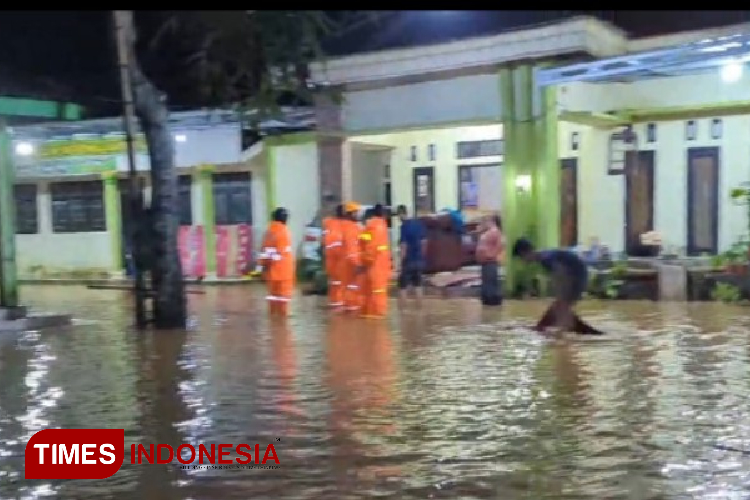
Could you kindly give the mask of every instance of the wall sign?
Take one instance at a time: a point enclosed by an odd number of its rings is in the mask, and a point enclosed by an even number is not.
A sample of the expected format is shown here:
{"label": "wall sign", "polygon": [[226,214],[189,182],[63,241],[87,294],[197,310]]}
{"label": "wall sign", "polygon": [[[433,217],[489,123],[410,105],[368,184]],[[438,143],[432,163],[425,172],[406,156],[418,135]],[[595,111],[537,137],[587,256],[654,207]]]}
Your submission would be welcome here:
{"label": "wall sign", "polygon": [[[56,158],[80,156],[107,156],[123,154],[127,154],[127,145],[125,139],[120,137],[114,138],[106,138],[86,140],[78,140],[74,139],[68,140],[47,141],[39,145],[39,153],[42,158]],[[135,150],[141,152],[146,150],[146,144],[145,139],[141,134],[135,138],[134,144]]]}

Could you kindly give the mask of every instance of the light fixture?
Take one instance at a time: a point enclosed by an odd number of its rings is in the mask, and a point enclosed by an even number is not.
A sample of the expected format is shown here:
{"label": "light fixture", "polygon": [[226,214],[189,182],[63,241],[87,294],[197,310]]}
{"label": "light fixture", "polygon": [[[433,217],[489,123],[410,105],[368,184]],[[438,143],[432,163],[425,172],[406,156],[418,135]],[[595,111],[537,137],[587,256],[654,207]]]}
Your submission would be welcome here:
{"label": "light fixture", "polygon": [[743,66],[741,62],[733,61],[727,61],[721,68],[721,72],[720,72],[722,81],[726,83],[732,83],[738,81],[742,77],[743,71]]}
{"label": "light fixture", "polygon": [[178,142],[183,143],[187,141],[187,136],[184,134],[176,134],[174,137],[175,141]]}
{"label": "light fixture", "polygon": [[32,144],[27,142],[21,142],[16,144],[15,149],[16,154],[22,156],[29,156],[33,154],[34,148]]}
{"label": "light fixture", "polygon": [[520,191],[526,192],[530,191],[531,187],[531,176],[525,174],[523,175],[518,175],[515,180],[516,188]]}

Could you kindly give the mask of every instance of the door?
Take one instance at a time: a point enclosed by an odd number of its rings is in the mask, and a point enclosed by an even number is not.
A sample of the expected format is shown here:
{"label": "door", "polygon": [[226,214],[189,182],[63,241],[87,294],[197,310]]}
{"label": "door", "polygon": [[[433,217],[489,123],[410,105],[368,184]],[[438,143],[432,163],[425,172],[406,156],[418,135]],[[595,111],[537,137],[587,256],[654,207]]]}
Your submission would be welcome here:
{"label": "door", "polygon": [[625,247],[628,255],[642,255],[643,247],[640,238],[642,234],[653,230],[654,210],[654,151],[631,151],[626,153],[626,161],[625,176],[626,180],[625,203]]}
{"label": "door", "polygon": [[434,173],[434,167],[419,167],[414,169],[413,174],[413,182],[414,212],[415,216],[421,216],[435,213],[435,196]]}
{"label": "door", "polygon": [[560,219],[560,244],[564,247],[570,247],[578,245],[578,214],[577,193],[577,158],[561,159],[561,183],[560,192],[561,196]]}
{"label": "door", "polygon": [[687,226],[687,254],[692,255],[699,255],[704,253],[715,254],[718,250],[719,174],[720,158],[719,147],[697,147],[688,149],[687,154]]}

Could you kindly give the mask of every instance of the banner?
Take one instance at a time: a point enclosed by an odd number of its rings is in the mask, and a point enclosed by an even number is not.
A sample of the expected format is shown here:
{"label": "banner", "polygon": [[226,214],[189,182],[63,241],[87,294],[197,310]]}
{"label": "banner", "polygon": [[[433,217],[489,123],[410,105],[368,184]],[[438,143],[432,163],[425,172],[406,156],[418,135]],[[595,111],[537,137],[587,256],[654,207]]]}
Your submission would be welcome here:
{"label": "banner", "polygon": [[222,226],[216,226],[216,255],[217,277],[223,278],[228,276],[229,268],[229,255],[231,242],[230,235],[230,226]]}
{"label": "banner", "polygon": [[205,277],[206,270],[205,251],[205,247],[204,228],[201,226],[194,226],[192,233],[191,244],[191,272],[188,276],[197,277]]}
{"label": "banner", "polygon": [[[122,137],[115,137],[91,139],[53,140],[40,144],[39,151],[40,156],[46,159],[50,158],[104,156],[113,156],[127,153],[127,144],[124,136]],[[146,144],[145,139],[141,134],[134,139],[134,149],[139,152],[146,151]]]}
{"label": "banner", "polygon": [[178,250],[180,258],[183,276],[191,276],[192,267],[191,250],[191,242],[193,226],[180,226],[178,234]]}
{"label": "banner", "polygon": [[238,276],[241,276],[251,269],[253,262],[251,262],[252,254],[252,230],[251,226],[244,224],[237,226],[237,236],[238,244],[236,264],[236,269],[235,271]]}

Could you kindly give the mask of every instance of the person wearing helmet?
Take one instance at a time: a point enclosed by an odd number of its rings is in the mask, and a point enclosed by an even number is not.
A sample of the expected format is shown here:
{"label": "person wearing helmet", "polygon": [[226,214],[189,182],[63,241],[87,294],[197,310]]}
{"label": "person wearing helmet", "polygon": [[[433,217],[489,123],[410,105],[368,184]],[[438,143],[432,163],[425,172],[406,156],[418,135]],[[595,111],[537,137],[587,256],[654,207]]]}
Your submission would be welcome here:
{"label": "person wearing helmet", "polygon": [[386,316],[388,301],[388,287],[391,275],[391,262],[389,246],[389,237],[384,208],[381,204],[377,204],[365,214],[365,228],[360,235],[362,271],[362,293],[363,303],[361,314],[366,317],[381,318]]}
{"label": "person wearing helmet", "polygon": [[272,220],[264,236],[261,255],[259,260],[263,267],[268,290],[267,300],[269,305],[269,313],[273,315],[287,316],[294,286],[295,276],[295,260],[292,250],[291,235],[287,225],[289,214],[285,208],[279,206],[272,214]]}
{"label": "person wearing helmet", "polygon": [[342,286],[342,256],[343,236],[342,227],[345,217],[343,205],[337,205],[333,216],[324,218],[322,226],[323,230],[323,243],[326,273],[328,278],[328,288],[329,306],[335,309],[343,307],[343,300],[344,294]]}
{"label": "person wearing helmet", "polygon": [[345,219],[342,223],[342,284],[344,288],[344,309],[348,312],[357,313],[360,309],[362,304],[361,291],[361,277],[360,273],[361,259],[361,253],[359,237],[361,232],[361,228],[357,218],[361,208],[359,204],[354,202],[347,202],[344,206],[344,211],[346,215]]}

